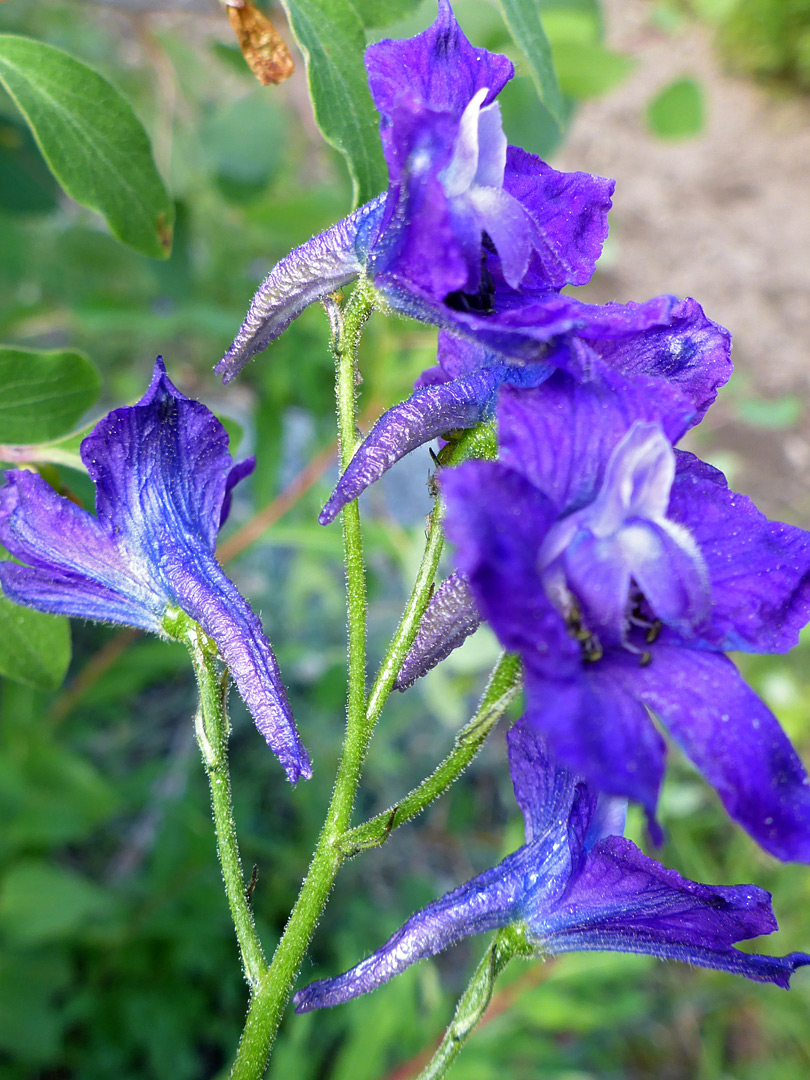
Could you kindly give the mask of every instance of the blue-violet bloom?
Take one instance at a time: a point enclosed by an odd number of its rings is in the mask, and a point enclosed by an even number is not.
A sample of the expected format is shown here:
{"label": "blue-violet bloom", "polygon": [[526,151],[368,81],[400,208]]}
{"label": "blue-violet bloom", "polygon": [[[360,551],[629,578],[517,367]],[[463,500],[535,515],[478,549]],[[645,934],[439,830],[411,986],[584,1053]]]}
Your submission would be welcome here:
{"label": "blue-violet bloom", "polygon": [[525,671],[528,721],[548,739],[552,752],[601,791],[641,801],[652,820],[665,764],[665,745],[647,710],[658,716],[678,744],[716,790],[730,815],[777,858],[810,861],[810,787],[805,769],[772,713],[744,682],[725,651],[778,652],[790,650],[810,615],[810,534],[794,526],[768,521],[747,498],[730,491],[722,474],[689,453],[672,449],[688,423],[679,394],[646,389],[642,381],[578,383],[560,373],[533,390],[502,389],[498,409],[500,461],[468,462],[443,474],[448,535],[455,544],[457,568],[464,574],[482,614],[507,649],[521,654]]}
{"label": "blue-violet bloom", "polygon": [[274,267],[257,292],[240,331],[217,369],[227,382],[253,355],[274,340],[306,306],[360,276],[367,277],[390,308],[488,343],[522,360],[542,362],[554,338],[594,328],[597,337],[615,337],[669,321],[674,299],[665,296],[640,306],[590,305],[560,293],[563,287],[589,281],[606,236],[613,181],[581,173],[560,173],[524,150],[507,146],[496,97],[515,72],[507,57],[473,47],[460,30],[447,0],[439,0],[438,18],[432,26],[412,39],[378,42],[365,51],[370,90],[381,117],[381,136],[389,174],[389,189],[339,223],[293,251]]}
{"label": "blue-violet bloom", "polygon": [[[493,416],[500,387],[531,388],[542,384],[557,368],[548,363],[523,363],[512,360],[486,346],[444,331],[439,334],[438,365],[422,373],[410,398],[384,412],[357,450],[320,515],[322,525],[334,519],[345,504],[353,500],[403,456],[422,445],[455,430],[473,427]],[[700,421],[731,373],[731,336],[727,330],[706,317],[698,302],[688,298],[672,308],[668,325],[657,325],[615,338],[600,338],[594,325],[588,328],[585,336],[563,335],[556,341],[555,363],[581,381],[590,381],[619,373],[629,378],[652,376],[678,389],[693,405],[692,425]],[[654,383],[646,382],[655,393]]]}
{"label": "blue-violet bloom", "polygon": [[0,562],[0,585],[9,600],[45,611],[126,625],[161,634],[169,610],[177,607],[194,619],[214,641],[260,731],[293,782],[311,775],[310,759],[299,740],[278,666],[258,618],[225,574],[215,556],[216,534],[229,509],[232,486],[252,469],[252,461],[233,464],[224,427],[205,406],[182,395],[167,378],[162,358],[157,359],[149,390],[135,406],[116,409],[101,420],[81,445],[81,457],[96,487],[96,516],[58,494],[34,471],[9,471],[0,493],[0,542],[22,563]]}
{"label": "blue-violet bloom", "polygon": [[547,749],[530,724],[520,720],[507,736],[513,787],[525,821],[526,844],[498,864],[413,915],[382,947],[343,975],[314,982],[294,996],[298,1013],[338,1004],[377,988],[420,959],[436,954],[465,937],[516,923],[539,956],[586,950],[641,953],[727,971],[787,988],[793,971],[810,963],[810,955],[801,952],[779,957],[740,952],[733,943],[777,930],[768,893],[752,884],[721,887],[694,883],[643,854],[634,844],[623,838],[623,808],[619,801],[597,796],[585,782],[550,759]]}

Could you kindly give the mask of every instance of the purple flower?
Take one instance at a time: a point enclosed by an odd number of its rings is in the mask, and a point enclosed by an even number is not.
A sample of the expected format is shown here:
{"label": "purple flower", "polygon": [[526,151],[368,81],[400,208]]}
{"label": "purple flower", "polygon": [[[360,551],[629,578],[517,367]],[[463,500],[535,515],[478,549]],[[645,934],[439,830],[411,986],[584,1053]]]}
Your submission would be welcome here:
{"label": "purple flower", "polygon": [[[731,373],[729,331],[708,319],[697,302],[688,298],[672,308],[667,326],[655,324],[615,338],[591,325],[576,333],[562,333],[544,362],[513,362],[484,345],[443,331],[439,336],[438,366],[424,372],[410,398],[386,411],[357,450],[320,516],[322,525],[334,520],[340,510],[411,450],[456,429],[470,428],[493,415],[500,387],[509,386],[526,389],[540,385],[558,368],[568,371],[579,380],[590,381],[619,373],[630,379],[652,376],[678,389],[693,406],[692,424],[698,423]],[[657,389],[650,380],[646,381],[652,392],[668,393],[666,388]]]}
{"label": "purple flower", "polygon": [[503,389],[498,411],[501,461],[468,463],[444,475],[448,534],[457,547],[457,567],[467,578],[480,610],[507,649],[521,654],[525,670],[528,721],[547,737],[553,752],[600,790],[640,800],[652,818],[665,763],[665,746],[647,711],[653,711],[719,794],[730,815],[777,858],[810,861],[810,788],[805,770],[774,716],[745,684],[724,651],[781,652],[793,647],[810,614],[810,533],[766,519],[747,498],[730,492],[721,473],[687,453],[671,449],[687,424],[679,397],[648,392],[637,380],[618,389],[608,382],[579,383],[559,374],[535,390]]}
{"label": "purple flower", "polygon": [[751,885],[720,887],[695,883],[646,856],[632,842],[623,839],[623,806],[617,799],[598,798],[584,781],[551,760],[544,743],[524,719],[507,735],[513,786],[525,820],[526,844],[497,865],[414,914],[388,942],[344,975],[315,982],[294,995],[298,1013],[338,1004],[380,986],[418,960],[436,954],[465,937],[513,924],[521,925],[527,941],[540,956],[585,950],[643,953],[721,970],[787,988],[793,971],[810,963],[810,954],[794,953],[781,957],[739,952],[733,943],[777,930],[768,892]]}
{"label": "purple flower", "polygon": [[[272,342],[307,305],[363,274],[368,277],[391,307],[436,324],[469,332],[467,312],[490,311],[496,290],[500,309],[522,302],[520,290],[528,290],[538,303],[552,305],[531,319],[533,332],[521,346],[535,360],[550,337],[592,319],[617,323],[642,318],[615,305],[597,309],[557,294],[565,284],[584,284],[590,277],[605,238],[614,182],[581,173],[562,174],[523,150],[507,146],[495,97],[515,72],[508,58],[472,46],[462,34],[447,0],[439,0],[438,18],[432,26],[412,39],[380,42],[366,51],[370,90],[381,117],[381,136],[389,172],[389,190],[284,258],[261,284],[237,337],[217,369],[227,382],[254,354]],[[663,297],[642,314],[665,323],[671,301]],[[501,335],[511,346],[514,329],[509,325]]]}
{"label": "purple flower", "polygon": [[226,430],[206,407],[181,395],[166,376],[162,358],[157,359],[150,387],[137,405],[115,410],[100,421],[81,445],[81,457],[96,486],[96,516],[57,494],[36,472],[10,471],[0,492],[0,540],[21,563],[0,562],[0,584],[9,600],[45,611],[132,626],[163,634],[165,616],[177,607],[194,619],[215,642],[259,728],[293,782],[311,775],[310,762],[296,731],[276,660],[256,615],[223,572],[214,554],[218,529],[227,512],[233,485],[251,470],[251,463],[231,461]]}

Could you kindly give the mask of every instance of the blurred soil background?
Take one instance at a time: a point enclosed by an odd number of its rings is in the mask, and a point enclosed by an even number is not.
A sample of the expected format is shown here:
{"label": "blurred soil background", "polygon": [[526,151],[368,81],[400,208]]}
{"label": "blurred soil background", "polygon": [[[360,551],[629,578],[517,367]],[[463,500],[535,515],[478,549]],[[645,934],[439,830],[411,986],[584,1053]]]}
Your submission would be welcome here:
{"label": "blurred soil background", "polygon": [[[244,863],[260,867],[253,903],[261,935],[272,950],[306,868],[331,787],[344,714],[345,623],[339,528],[321,529],[315,520],[333,479],[332,367],[323,312],[310,309],[225,391],[210,372],[238,326],[255,286],[275,260],[349,211],[351,195],[343,163],[322,141],[312,119],[301,62],[290,82],[262,90],[247,71],[216,0],[7,1],[0,4],[0,32],[23,33],[61,47],[103,72],[127,96],[150,132],[158,165],[176,198],[177,222],[171,260],[155,263],[116,244],[96,217],[60,195],[9,100],[0,94],[0,337],[6,344],[84,349],[103,372],[103,409],[141,396],[159,351],[179,387],[227,416],[235,453],[258,455],[257,473],[239,490],[221,548],[230,572],[258,611],[277,652],[299,726],[315,763],[314,781],[292,791],[234,697],[231,770]],[[4,679],[0,691],[0,1066],[1,1080],[201,1080],[226,1075],[247,1003],[216,862],[206,787],[190,729],[195,690],[182,649],[78,622],[67,684],[51,693]],[[693,295],[734,334],[737,371],[693,442],[774,516],[810,525],[808,347],[810,340],[810,0],[606,0],[556,0],[542,5],[572,119],[564,140],[555,133],[523,69],[502,96],[506,133],[560,167],[599,172],[618,179],[609,242],[588,297],[639,301],[662,291]],[[800,972],[790,993],[643,957],[592,954],[510,969],[486,1023],[452,1073],[459,1080],[802,1080],[810,1074],[810,978]],[[522,837],[498,734],[458,785],[423,818],[344,868],[301,977],[332,975],[365,956],[417,908],[514,849]],[[417,1073],[420,1052],[440,1034],[485,942],[476,939],[412,969],[376,994],[336,1010],[285,1019],[270,1074],[276,1080],[406,1080]],[[810,948],[810,882],[807,867],[780,866],[731,826],[707,787],[686,763],[676,760],[663,793],[661,814],[669,838],[659,857],[691,878],[718,884],[751,881],[773,890],[781,931],[758,946],[777,953]],[[358,821],[407,792],[442,757],[471,711],[498,650],[481,632],[434,673],[386,707],[359,800]],[[363,502],[369,559],[371,664],[379,660],[410,586],[423,543],[430,459],[426,451],[402,462]],[[369,420],[406,395],[415,376],[435,359],[435,334],[420,325],[375,316],[363,342],[361,408]],[[810,762],[810,638],[788,657],[744,658],[744,670]],[[509,42],[495,6],[480,0],[457,0],[456,13],[474,43],[501,50]],[[49,480],[90,506],[93,492],[81,472],[50,469]],[[372,34],[404,36],[429,24],[436,7],[428,0],[410,18]],[[630,835],[645,844],[641,815],[631,813]],[[408,2],[386,0],[393,18]]]}

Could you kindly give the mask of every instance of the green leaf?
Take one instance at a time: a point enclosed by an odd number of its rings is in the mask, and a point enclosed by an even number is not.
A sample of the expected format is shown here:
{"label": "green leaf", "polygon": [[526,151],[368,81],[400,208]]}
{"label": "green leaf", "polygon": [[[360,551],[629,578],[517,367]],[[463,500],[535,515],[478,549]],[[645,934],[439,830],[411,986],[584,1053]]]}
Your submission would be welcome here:
{"label": "green leaf", "polygon": [[353,4],[365,28],[377,28],[384,27],[409,16],[415,12],[420,5],[421,0],[353,0]]}
{"label": "green leaf", "polygon": [[24,945],[41,944],[71,935],[106,913],[110,906],[109,898],[104,891],[87,879],[69,870],[33,861],[28,861],[15,865],[5,877],[0,894],[0,927],[12,938]]}
{"label": "green leaf", "polygon": [[170,251],[173,206],[153,161],[148,137],[129,104],[102,76],[58,48],[20,36],[0,34],[0,79],[27,121],[46,162],[66,192],[78,202],[102,213],[116,238],[147,256],[164,259]]}
{"label": "green leaf", "polygon": [[387,174],[378,131],[378,116],[372,102],[362,58],[366,43],[363,23],[350,0],[282,0],[293,32],[306,61],[309,85],[316,121],[325,139],[345,156],[353,182],[355,204],[363,203],[373,198],[387,187]]}
{"label": "green leaf", "polygon": [[703,92],[699,84],[692,79],[684,78],[675,81],[667,86],[649,103],[647,111],[647,123],[651,130],[661,138],[684,138],[699,135],[705,123]]}
{"label": "green leaf", "polygon": [[504,20],[515,43],[525,54],[539,97],[560,128],[564,122],[564,103],[555,72],[550,46],[540,18],[540,0],[498,0]]}
{"label": "green leaf", "polygon": [[564,41],[554,45],[553,53],[560,84],[564,93],[577,100],[599,96],[605,93],[627,76],[636,64],[633,58],[613,51],[598,43],[589,44],[571,41]]}
{"label": "green leaf", "polygon": [[0,346],[0,385],[4,389],[0,398],[0,444],[33,444],[61,438],[70,433],[83,415],[97,400],[101,386],[101,377],[92,362],[85,355],[71,351],[57,351],[49,352],[20,348]]}
{"label": "green leaf", "polygon": [[28,214],[46,213],[56,209],[59,190],[45,164],[27,127],[20,122],[0,115],[0,208],[11,213]]}
{"label": "green leaf", "polygon": [[0,675],[26,685],[44,689],[56,689],[62,684],[70,661],[71,649],[69,620],[62,616],[54,616],[17,605],[0,595]]}

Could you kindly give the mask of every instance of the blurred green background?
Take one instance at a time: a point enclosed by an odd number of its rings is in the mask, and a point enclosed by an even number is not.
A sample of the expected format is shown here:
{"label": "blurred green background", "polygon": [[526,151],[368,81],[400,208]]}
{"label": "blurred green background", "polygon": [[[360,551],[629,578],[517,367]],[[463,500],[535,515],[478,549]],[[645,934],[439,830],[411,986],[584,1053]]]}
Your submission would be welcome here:
{"label": "blurred green background", "polygon": [[[235,451],[258,454],[257,472],[239,493],[225,536],[241,549],[228,568],[260,614],[278,656],[301,732],[314,760],[315,779],[291,791],[236,697],[232,700],[234,797],[245,865],[260,868],[253,902],[264,943],[272,950],[306,868],[330,791],[343,727],[345,625],[339,528],[321,529],[315,520],[335,467],[321,457],[279,521],[248,544],[240,530],[259,514],[278,514],[278,496],[334,438],[331,364],[324,313],[312,308],[225,392],[210,371],[234,334],[257,282],[277,258],[350,210],[350,185],[341,158],[323,143],[313,123],[301,67],[285,85],[261,89],[245,67],[216,2],[159,6],[9,0],[0,6],[0,32],[23,33],[63,48],[105,74],[133,105],[152,137],[156,160],[176,202],[175,242],[168,262],[149,261],[113,240],[98,217],[67,199],[52,180],[11,101],[0,92],[0,341],[15,346],[82,349],[103,373],[101,410],[142,394],[156,353],[163,353],[174,382],[231,420]],[[182,649],[76,622],[68,681],[52,694],[5,678],[0,692],[0,1076],[9,1080],[206,1079],[228,1069],[247,1001],[216,861],[206,784],[192,732],[193,680]],[[458,1080],[632,1078],[798,1080],[810,1072],[810,979],[799,973],[792,993],[640,957],[584,955],[510,970],[493,1014],[453,1070]],[[460,783],[420,820],[345,867],[317,933],[301,979],[337,973],[381,943],[415,908],[492,863],[521,840],[500,734],[495,736]],[[485,942],[474,940],[410,971],[369,998],[320,1014],[285,1019],[269,1075],[280,1080],[404,1080],[415,1073],[418,1054],[438,1036]],[[669,834],[661,859],[692,878],[716,884],[753,881],[774,891],[781,932],[760,947],[779,953],[810,947],[810,876],[805,868],[779,866],[730,825],[708,789],[684,762],[675,763],[660,810]],[[481,633],[437,671],[386,708],[359,798],[358,822],[409,790],[450,747],[455,731],[469,717],[497,650]],[[421,550],[430,463],[426,450],[399,466],[366,500],[372,662],[380,657],[406,596]],[[808,2],[652,4],[661,27],[698,15],[718,25],[720,46],[747,72],[779,75],[793,94],[806,85]],[[610,91],[634,62],[604,46],[599,10],[591,0],[561,0],[544,8],[570,116],[579,101]],[[371,417],[406,394],[414,377],[434,359],[435,335],[423,327],[376,316],[362,345],[362,407]],[[810,761],[810,638],[790,657],[744,660],[745,671]],[[562,141],[522,71],[501,97],[509,140],[551,156]],[[659,137],[696,135],[702,126],[700,85],[637,104]],[[511,51],[496,7],[459,0],[456,13],[476,44]],[[796,410],[771,410],[742,382],[730,397],[741,424],[789,429]],[[75,470],[54,467],[48,478],[86,503],[93,497],[88,480]],[[759,46],[766,24],[779,64],[758,60],[743,42],[752,19]],[[432,5],[424,3],[396,35],[427,25]],[[643,843],[640,818],[631,815],[631,836]]]}

